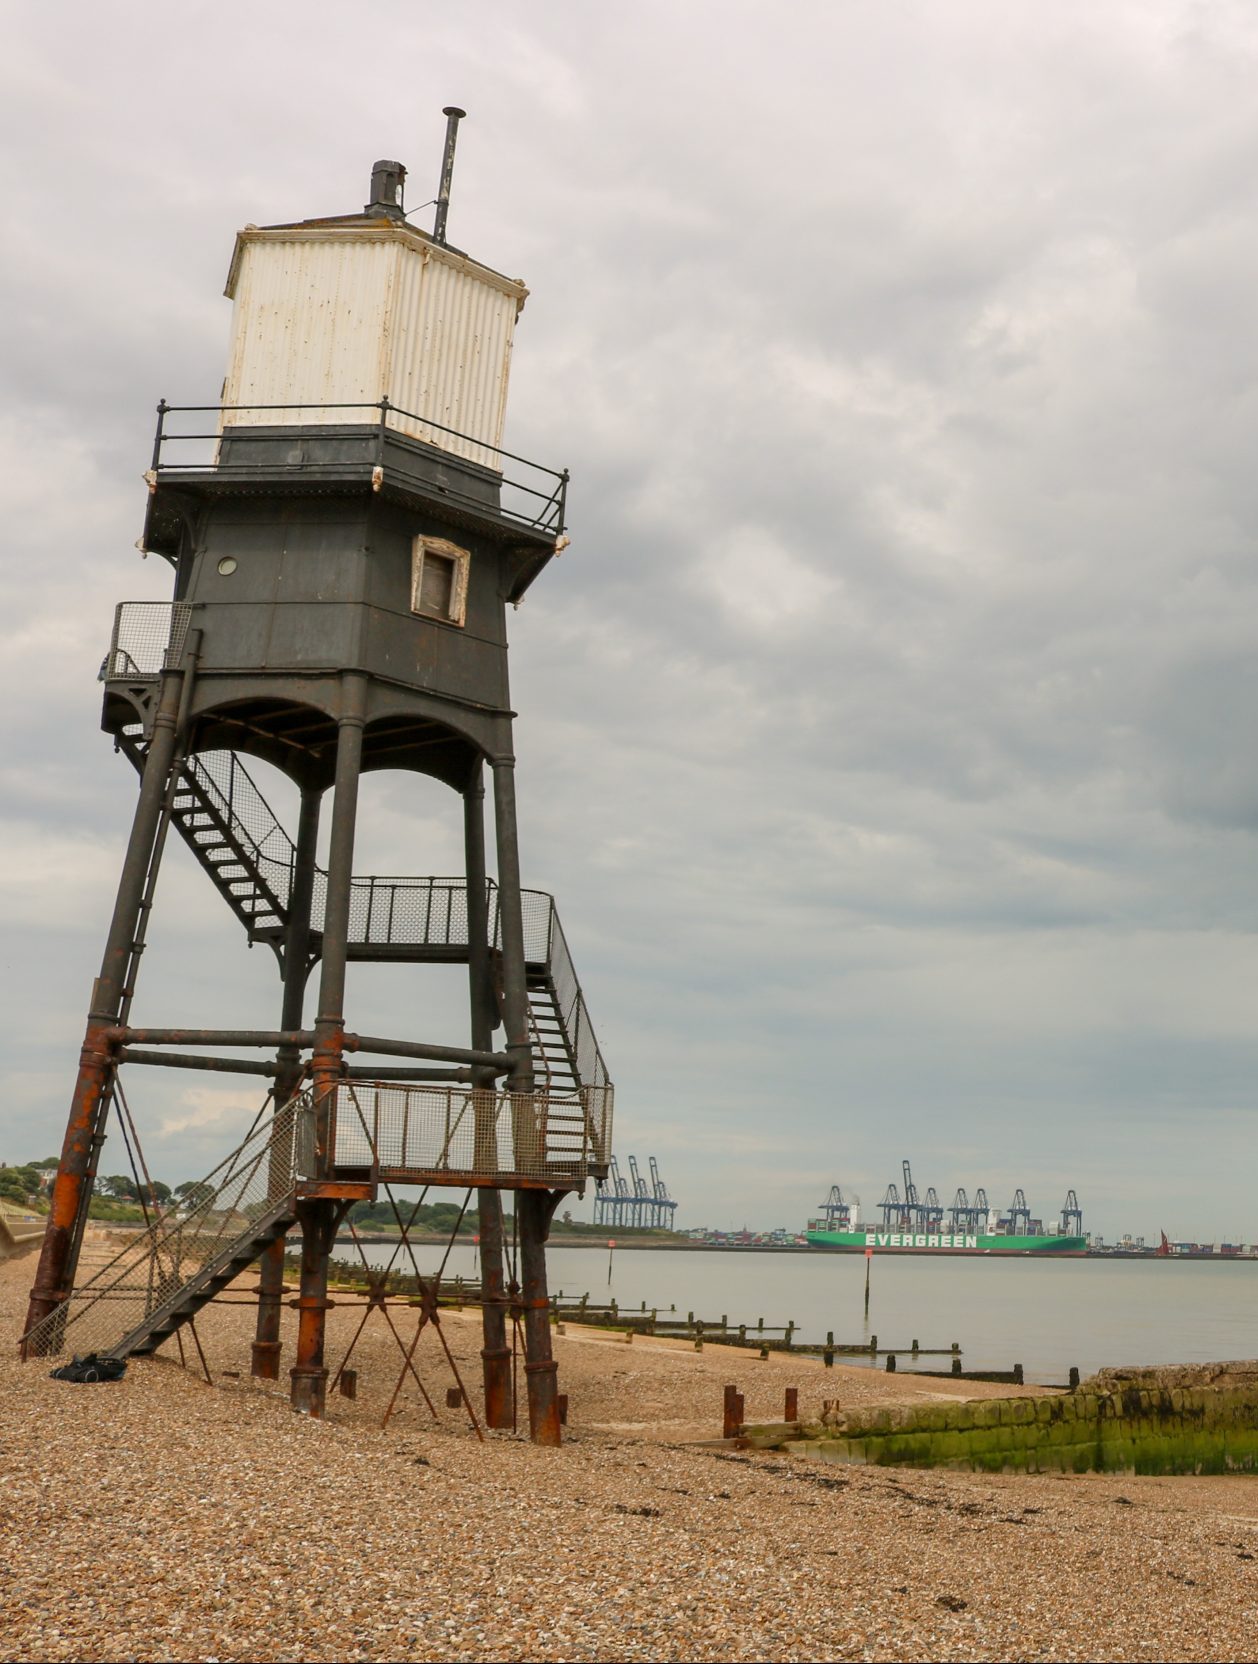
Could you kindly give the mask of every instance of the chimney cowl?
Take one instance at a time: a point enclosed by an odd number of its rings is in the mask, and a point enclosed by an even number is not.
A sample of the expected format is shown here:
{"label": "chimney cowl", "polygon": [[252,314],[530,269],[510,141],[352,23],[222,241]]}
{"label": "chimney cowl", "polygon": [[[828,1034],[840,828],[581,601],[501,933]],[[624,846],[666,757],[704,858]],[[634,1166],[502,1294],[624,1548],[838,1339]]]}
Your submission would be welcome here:
{"label": "chimney cowl", "polygon": [[364,214],[371,217],[385,217],[401,221],[405,217],[399,198],[406,176],[406,169],[401,163],[391,160],[380,160],[375,163],[372,171],[369,202],[364,206]]}

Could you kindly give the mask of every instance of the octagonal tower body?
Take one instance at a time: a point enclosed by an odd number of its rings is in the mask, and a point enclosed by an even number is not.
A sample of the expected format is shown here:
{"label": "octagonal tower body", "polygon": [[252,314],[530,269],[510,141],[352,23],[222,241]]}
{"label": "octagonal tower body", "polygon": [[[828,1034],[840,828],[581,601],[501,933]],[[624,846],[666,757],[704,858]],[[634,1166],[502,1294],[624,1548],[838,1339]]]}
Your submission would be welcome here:
{"label": "octagonal tower body", "polygon": [[[261,755],[301,780],[328,779],[340,673],[361,670],[370,680],[364,767],[416,767],[461,788],[476,760],[510,752],[506,604],[518,601],[562,539],[565,476],[509,456],[501,447],[514,330],[527,288],[407,225],[396,209],[371,205],[361,214],[240,231],[225,288],[234,308],[222,405],[214,411],[163,410],[143,544],[174,562],[177,601],[190,608],[201,637],[193,711],[201,749],[224,744]],[[134,707],[116,698],[106,700],[106,727],[134,721]],[[292,707],[303,707],[301,746],[291,745]],[[327,732],[311,726],[310,711],[326,716]]]}

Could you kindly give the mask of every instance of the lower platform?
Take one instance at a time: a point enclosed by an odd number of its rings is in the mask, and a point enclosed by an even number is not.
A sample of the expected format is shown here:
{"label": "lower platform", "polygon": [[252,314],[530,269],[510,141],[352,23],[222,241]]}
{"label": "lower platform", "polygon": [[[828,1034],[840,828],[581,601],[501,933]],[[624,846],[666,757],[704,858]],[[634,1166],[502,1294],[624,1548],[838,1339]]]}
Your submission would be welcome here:
{"label": "lower platform", "polygon": [[525,1094],[489,1089],[352,1081],[338,1087],[334,1128],[333,1171],[344,1178],[418,1185],[529,1189],[577,1188],[606,1174],[610,1157],[611,1089],[582,1088],[578,1093],[563,1095],[540,1091]]}
{"label": "lower platform", "polygon": [[[383,1167],[374,1175],[379,1184],[458,1188],[528,1190],[578,1189],[591,1177],[598,1178],[604,1176],[591,1169],[564,1168],[553,1164],[545,1176],[514,1174],[491,1169],[484,1172],[439,1168]],[[336,1184],[346,1187],[342,1174],[351,1179],[358,1178],[364,1170],[338,1167]],[[375,1187],[364,1184],[365,1199],[372,1199]],[[340,1191],[329,1190],[327,1194],[340,1194]]]}

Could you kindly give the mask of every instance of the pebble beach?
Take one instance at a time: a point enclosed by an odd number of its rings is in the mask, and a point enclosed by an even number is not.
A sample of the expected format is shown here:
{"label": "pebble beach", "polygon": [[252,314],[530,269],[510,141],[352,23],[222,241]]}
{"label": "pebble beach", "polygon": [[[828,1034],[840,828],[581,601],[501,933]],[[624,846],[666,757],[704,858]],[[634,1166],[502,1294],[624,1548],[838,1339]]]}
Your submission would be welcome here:
{"label": "pebble beach", "polygon": [[[1258,1656],[1258,1478],[976,1475],[903,1469],[841,1469],[720,1445],[722,1388],[731,1382],[744,1391],[748,1420],[780,1419],[786,1387],[797,1387],[803,1414],[830,1398],[848,1404],[998,1395],[1011,1389],[822,1366],[819,1360],[640,1337],[631,1342],[570,1325],[554,1341],[570,1419],[561,1450],[535,1449],[523,1433],[478,1434],[445,1397],[454,1379],[438,1338],[426,1330],[413,1357],[436,1414],[407,1377],[388,1425],[380,1426],[403,1364],[397,1342],[379,1311],[369,1317],[355,1351],[358,1397],[331,1396],[322,1423],[293,1416],[283,1382],[263,1385],[248,1377],[252,1273],[196,1323],[213,1383],[207,1384],[190,1341],[182,1369],[173,1340],[156,1359],[133,1361],[122,1383],[80,1387],[50,1380],[46,1362],[19,1363],[14,1348],[35,1263],[28,1255],[0,1266],[0,1660],[1234,1659]],[[478,1402],[479,1313],[443,1312],[444,1341]],[[347,1293],[330,1315],[328,1362],[338,1364],[363,1313]],[[400,1305],[390,1315],[408,1345],[417,1314]]]}

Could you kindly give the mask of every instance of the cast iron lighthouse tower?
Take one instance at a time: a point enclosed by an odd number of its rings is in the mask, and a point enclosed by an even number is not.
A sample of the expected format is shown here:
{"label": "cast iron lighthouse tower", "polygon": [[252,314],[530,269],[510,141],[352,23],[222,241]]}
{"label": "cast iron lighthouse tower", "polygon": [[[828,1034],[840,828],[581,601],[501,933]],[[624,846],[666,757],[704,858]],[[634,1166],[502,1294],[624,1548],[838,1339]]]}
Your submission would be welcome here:
{"label": "cast iron lighthouse tower", "polygon": [[[119,606],[104,668],[104,726],[140,773],[140,793],[86,1034],[26,1335],[27,1354],[91,1348],[121,1356],[150,1352],[251,1261],[262,1265],[254,1373],[278,1376],[284,1235],[299,1221],[303,1252],[292,1403],[313,1416],[324,1409],[327,1258],[344,1211],[388,1183],[477,1190],[484,1290],[484,1381],[488,1424],[510,1425],[507,1305],[523,1320],[531,1436],[559,1440],[543,1251],[559,1197],[607,1173],[613,1094],[550,896],[520,888],[505,616],[563,545],[567,478],[501,449],[512,335],[527,290],[446,243],[445,220],[458,111],[451,110],[434,235],[408,225],[398,198],[405,170],[380,161],[362,212],[240,231],[225,290],[235,305],[221,406],[159,410],[143,545],[174,567],[173,601]],[[99,1151],[125,1067],[204,1069],[269,1076],[274,1084],[255,1125],[204,1185],[190,1214],[157,1221],[140,1245],[85,1283],[76,1272]],[[274,949],[282,980],[272,1029],[142,1029],[132,1005],[164,846],[172,827],[186,842],[251,939]],[[420,771],[460,795],[466,872],[455,878],[376,878],[354,873],[355,826],[360,775],[380,769]],[[381,1037],[367,1014],[345,1008],[348,963],[465,965],[471,1018],[465,1035]],[[253,758],[282,771],[300,792],[295,826],[284,827],[259,791]],[[508,1297],[503,1272],[501,1190],[514,1191],[520,1286]],[[493,876],[486,870],[485,780],[492,784]],[[326,867],[315,859],[321,817],[328,821]]]}

